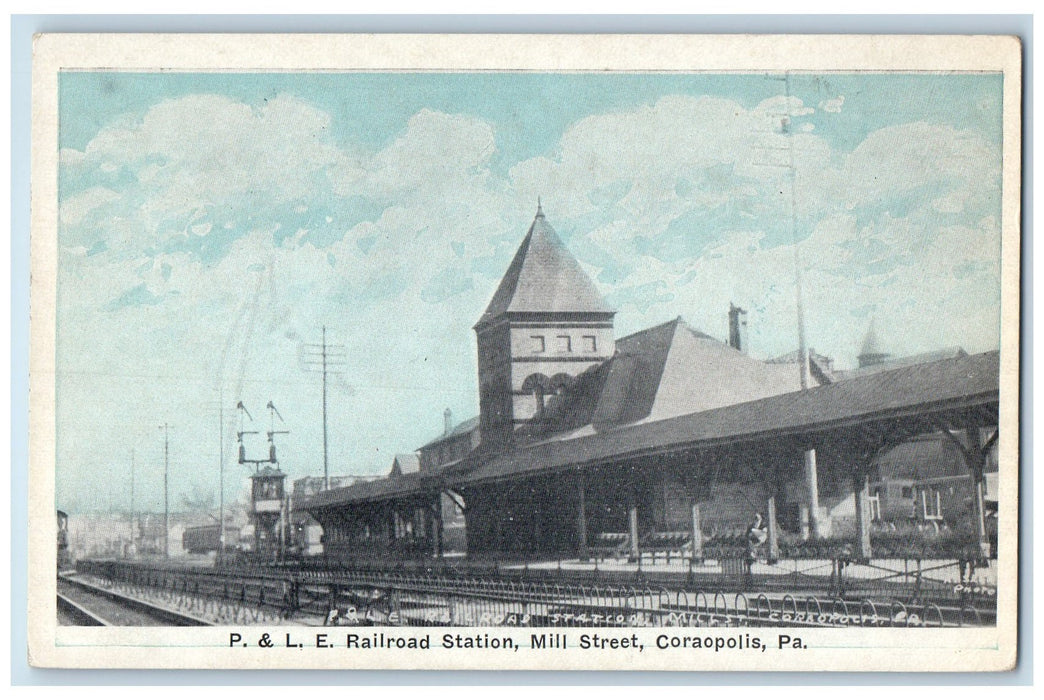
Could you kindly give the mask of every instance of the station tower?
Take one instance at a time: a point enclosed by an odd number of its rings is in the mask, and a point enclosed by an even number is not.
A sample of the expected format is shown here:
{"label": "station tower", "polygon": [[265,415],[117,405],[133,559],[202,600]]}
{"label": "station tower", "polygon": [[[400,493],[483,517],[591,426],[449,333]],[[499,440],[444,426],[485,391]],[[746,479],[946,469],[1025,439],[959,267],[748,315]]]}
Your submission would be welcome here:
{"label": "station tower", "polygon": [[503,448],[513,444],[516,430],[526,424],[540,421],[547,397],[570,390],[576,377],[587,369],[612,357],[614,353],[613,312],[549,224],[539,204],[536,216],[487,308],[474,328],[477,338],[481,437],[485,447]]}

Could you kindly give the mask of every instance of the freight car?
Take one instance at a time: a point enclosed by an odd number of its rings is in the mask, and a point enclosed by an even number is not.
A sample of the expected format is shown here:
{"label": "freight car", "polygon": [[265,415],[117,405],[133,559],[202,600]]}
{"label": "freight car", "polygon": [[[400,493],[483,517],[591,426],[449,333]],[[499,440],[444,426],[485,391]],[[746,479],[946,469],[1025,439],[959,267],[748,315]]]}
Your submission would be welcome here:
{"label": "freight car", "polygon": [[186,528],[183,534],[182,542],[184,550],[189,553],[196,554],[203,554],[218,551],[220,542],[220,526],[217,524]]}

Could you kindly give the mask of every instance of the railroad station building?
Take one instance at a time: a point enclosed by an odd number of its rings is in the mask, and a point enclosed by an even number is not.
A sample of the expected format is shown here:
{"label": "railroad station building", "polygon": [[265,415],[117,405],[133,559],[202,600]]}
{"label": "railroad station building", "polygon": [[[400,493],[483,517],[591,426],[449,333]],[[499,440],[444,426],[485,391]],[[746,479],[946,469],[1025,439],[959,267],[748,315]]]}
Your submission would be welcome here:
{"label": "railroad station building", "polygon": [[869,557],[871,520],[900,507],[887,500],[901,469],[879,469],[881,459],[912,439],[954,447],[950,476],[963,476],[979,541],[984,544],[985,476],[996,441],[999,379],[998,352],[971,355],[953,350],[915,358],[893,358],[882,348],[872,324],[859,356],[860,369],[836,372],[830,359],[810,351],[804,377],[800,352],[764,361],[748,355],[745,311],[729,308],[729,339],[723,343],[678,318],[621,338],[614,334],[614,313],[539,210],[475,330],[478,353],[479,416],[455,425],[447,414],[443,435],[407,455],[397,456],[388,478],[317,492],[300,503],[321,526],[328,556],[363,556],[367,553],[445,554],[448,522],[463,530],[468,555],[581,556],[606,548],[631,557],[648,548],[683,548],[698,557],[705,543],[736,536],[760,512],[771,524],[772,547],[780,537],[851,538],[856,556]]}

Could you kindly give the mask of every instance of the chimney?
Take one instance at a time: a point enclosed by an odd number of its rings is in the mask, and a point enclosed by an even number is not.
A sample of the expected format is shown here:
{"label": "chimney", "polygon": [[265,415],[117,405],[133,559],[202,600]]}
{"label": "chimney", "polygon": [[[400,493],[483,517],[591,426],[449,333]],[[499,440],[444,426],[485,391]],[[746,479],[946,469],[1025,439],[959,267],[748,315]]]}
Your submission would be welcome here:
{"label": "chimney", "polygon": [[729,319],[729,345],[739,351],[747,353],[747,311],[735,305],[730,302],[730,306],[728,315]]}
{"label": "chimney", "polygon": [[453,428],[453,424],[452,411],[447,407],[444,412],[444,436],[449,435]]}

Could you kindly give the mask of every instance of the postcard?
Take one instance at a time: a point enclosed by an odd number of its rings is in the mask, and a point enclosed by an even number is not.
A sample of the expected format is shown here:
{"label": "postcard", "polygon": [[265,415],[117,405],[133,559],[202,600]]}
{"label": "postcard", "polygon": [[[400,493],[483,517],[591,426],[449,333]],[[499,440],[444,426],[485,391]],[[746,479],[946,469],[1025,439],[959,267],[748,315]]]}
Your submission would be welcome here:
{"label": "postcard", "polygon": [[38,35],[33,60],[30,412],[29,651],[33,666],[76,668],[523,669],[1001,671],[1015,666],[1018,598],[1021,43],[1006,36],[371,35]]}

